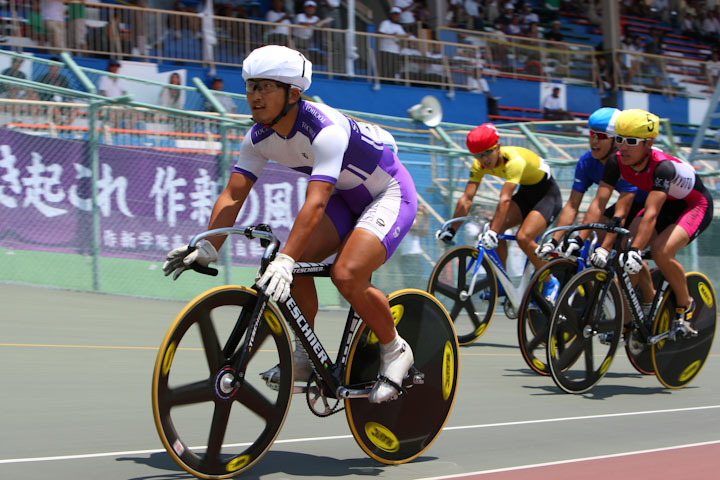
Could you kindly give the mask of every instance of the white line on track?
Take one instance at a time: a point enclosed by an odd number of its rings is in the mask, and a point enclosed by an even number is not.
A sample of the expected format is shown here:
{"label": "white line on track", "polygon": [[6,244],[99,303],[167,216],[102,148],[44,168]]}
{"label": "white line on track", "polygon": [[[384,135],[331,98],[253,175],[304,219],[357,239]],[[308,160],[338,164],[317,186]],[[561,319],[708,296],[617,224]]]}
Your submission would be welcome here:
{"label": "white line on track", "polygon": [[[704,406],[670,409],[617,413],[587,416],[566,417],[532,420],[500,423],[445,427],[444,431],[501,427],[572,421],[578,421],[631,416],[688,412],[720,408],[720,405]],[[159,453],[165,451],[164,449],[154,449],[150,450],[144,450],[109,452],[90,454],[6,459],[0,459],[0,464],[24,463],[95,458]],[[352,435],[339,435],[337,436],[314,437],[280,440],[276,440],[274,444],[351,439]],[[239,444],[225,445],[229,447],[246,446],[250,443],[241,443]],[[193,449],[202,449],[206,447],[189,447]],[[681,448],[690,445],[685,445],[671,448]],[[512,467],[515,468],[531,468],[527,467]],[[635,454],[644,452],[631,452]]]}
{"label": "white line on track", "polygon": [[614,458],[636,455],[660,452],[679,449],[703,446],[716,444],[720,444],[720,440],[666,447],[637,451],[591,457],[573,459],[551,462],[503,468],[450,475],[445,475],[438,477],[427,477],[416,480],[441,480],[497,473],[513,471],[559,465]]}

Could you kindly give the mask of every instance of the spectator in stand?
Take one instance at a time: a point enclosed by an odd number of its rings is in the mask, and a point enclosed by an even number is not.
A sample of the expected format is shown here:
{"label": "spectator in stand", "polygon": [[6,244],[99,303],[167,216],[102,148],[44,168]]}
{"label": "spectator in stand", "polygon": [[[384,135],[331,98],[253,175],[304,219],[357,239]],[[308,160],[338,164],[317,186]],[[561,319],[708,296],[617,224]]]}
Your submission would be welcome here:
{"label": "spectator in stand", "polygon": [[512,3],[507,3],[504,7],[503,14],[497,18],[493,24],[497,26],[495,28],[504,32],[506,28],[511,22],[514,15],[514,7]]}
{"label": "spectator in stand", "polygon": [[[265,16],[265,20],[269,22],[285,24],[291,24],[290,15],[285,9],[285,4],[284,0],[272,0],[272,8],[268,10]],[[285,46],[289,45],[288,37],[289,35],[289,28],[285,26],[279,25],[278,26],[270,27],[267,33],[267,44],[283,45]]]}
{"label": "spectator in stand", "polygon": [[542,111],[543,119],[550,120],[575,120],[571,113],[565,110],[562,99],[560,97],[560,87],[555,86],[552,90],[552,93],[546,97],[542,102]]}
{"label": "spectator in stand", "polygon": [[[158,103],[164,107],[172,108],[182,110],[184,109],[184,92],[182,89],[170,87],[164,87],[161,91]],[[171,85],[181,85],[181,80],[180,76],[176,71],[169,76],[168,83]]]}
{"label": "spectator in stand", "polygon": [[494,25],[496,21],[500,15],[500,11],[499,0],[486,0],[484,11],[484,16],[485,22]]}
{"label": "spectator in stand", "polygon": [[426,60],[425,65],[425,79],[430,82],[444,84],[449,80],[447,74],[443,60],[442,45],[441,43],[429,43],[425,56]]}
{"label": "spectator in stand", "polygon": [[561,24],[559,20],[555,20],[552,24],[551,29],[544,34],[544,38],[548,40],[562,42],[564,39],[564,35],[560,32],[561,28]]}
{"label": "spectator in stand", "polygon": [[[63,88],[70,89],[70,83],[65,75],[60,73],[61,69],[60,65],[50,65],[47,72],[38,78],[38,82]],[[75,110],[67,107],[59,107],[56,105],[52,105],[49,110],[50,117],[53,119],[53,122],[58,123],[71,124],[75,117]],[[63,102],[68,100],[57,94],[39,91],[39,100],[50,102]],[[55,62],[61,62],[59,57],[54,56],[49,59]]]}
{"label": "spectator in stand", "polygon": [[417,39],[414,35],[410,35],[404,43],[405,45],[400,51],[400,63],[401,61],[400,74],[401,78],[406,79],[411,81],[411,85],[414,85],[413,81],[421,80],[423,76],[423,53],[417,48],[419,47]]}
{"label": "spectator in stand", "polygon": [[100,77],[98,84],[98,90],[100,95],[111,98],[121,96],[128,93],[128,84],[123,78],[115,77],[119,72],[122,63],[115,59],[111,59],[108,63],[107,70],[111,75],[104,75]]}
{"label": "spectator in stand", "polygon": [[313,0],[306,0],[303,5],[303,12],[299,13],[295,16],[295,24],[300,25],[305,28],[293,28],[293,36],[296,49],[302,52],[306,57],[310,57],[308,50],[312,45],[313,38],[315,31],[311,28],[306,28],[315,26],[320,22],[320,18],[316,15],[317,7],[317,3]]}
{"label": "spectator in stand", "polygon": [[682,35],[689,37],[697,41],[699,41],[701,37],[700,33],[700,27],[698,26],[698,22],[694,14],[690,12],[685,12],[680,27]]}
{"label": "spectator in stand", "polygon": [[65,4],[59,0],[42,0],[41,7],[42,18],[47,35],[47,45],[55,49],[66,50],[65,11]]}
{"label": "spectator in stand", "polygon": [[83,0],[68,0],[68,44],[71,49],[81,50],[79,52],[75,52],[74,55],[83,56],[82,50],[87,50],[86,8]]}
{"label": "spectator in stand", "polygon": [[481,6],[476,0],[465,0],[464,5],[464,11],[466,19],[466,28],[473,30],[481,30],[483,25],[482,17]]}
{"label": "spectator in stand", "polygon": [[462,0],[446,0],[446,14],[445,21],[447,26],[453,28],[459,28],[461,27],[460,23],[463,19],[464,14]]}
{"label": "spectator in stand", "polygon": [[419,2],[419,6],[416,10],[416,19],[420,26],[422,28],[427,30],[432,28],[431,22],[432,16],[429,9],[427,4],[427,0],[422,0]]}
{"label": "spectator in stand", "polygon": [[114,9],[109,12],[109,20],[105,26],[106,50],[110,54],[110,58],[119,59],[123,50],[122,47],[122,43],[120,33],[120,19],[118,10]]}
{"label": "spectator in stand", "polygon": [[322,8],[320,16],[325,22],[326,27],[336,29],[343,29],[343,20],[340,8],[340,0],[321,0],[320,4]]}
{"label": "spectator in stand", "polygon": [[47,34],[41,14],[41,0],[31,0],[31,5],[27,21],[28,21],[29,35],[32,41],[33,41],[38,45],[45,45],[47,38]]}
{"label": "spectator in stand", "polygon": [[378,33],[391,37],[384,37],[379,40],[379,48],[378,69],[381,77],[393,79],[399,74],[395,70],[397,65],[400,48],[398,39],[410,36],[399,23],[399,19],[401,11],[396,7],[392,7],[389,12],[389,18],[382,21],[378,29]]}
{"label": "spectator in stand", "polygon": [[703,39],[705,43],[713,45],[717,42],[720,35],[720,23],[715,9],[705,12],[705,18],[703,21],[701,30]]}
{"label": "spectator in stand", "polygon": [[717,84],[720,77],[720,53],[714,48],[705,65],[705,73],[710,87],[714,88]]}
{"label": "spectator in stand", "polygon": [[627,83],[632,86],[635,76],[640,72],[643,60],[642,56],[637,54],[644,53],[644,47],[642,37],[638,36],[631,37],[630,44],[626,49],[631,53],[627,55],[626,61],[627,73]]}
{"label": "spectator in stand", "polygon": [[[218,77],[214,77],[211,84],[211,88],[214,92],[215,97],[219,102],[227,111],[227,113],[235,114],[238,108],[232,98],[226,95],[222,94],[215,94],[215,92],[222,92],[224,84],[222,78]],[[205,105],[205,110],[211,112],[216,110],[211,103],[206,100]]]}
{"label": "spectator in stand", "polygon": [[[123,78],[115,77],[119,72],[121,65],[119,61],[115,59],[111,59],[108,63],[107,70],[111,75],[105,75],[101,76],[98,82],[98,93],[103,96],[111,98],[121,96],[127,94],[129,90],[127,82]],[[119,126],[121,118],[119,109],[114,108],[110,108],[107,117],[110,124],[114,127]]]}
{"label": "spectator in stand", "polygon": [[415,0],[393,0],[393,7],[400,9],[399,22],[404,30],[410,34],[417,34],[415,12],[419,5]]}
{"label": "spectator in stand", "polygon": [[519,15],[513,15],[509,24],[505,28],[505,34],[513,36],[518,36],[522,35],[523,31],[520,21],[521,19]]}
{"label": "spectator in stand", "polygon": [[[537,22],[531,22],[528,26],[527,30],[523,33],[527,38],[536,39],[542,39],[543,37],[542,33],[540,32],[539,27]],[[539,45],[535,42],[533,42],[533,45]]]}
{"label": "spectator in stand", "polygon": [[667,0],[653,0],[650,6],[650,12],[652,17],[658,20],[660,20],[668,24],[670,20],[669,1]]}
{"label": "spectator in stand", "polygon": [[530,3],[525,3],[523,7],[522,18],[521,24],[524,26],[526,30],[530,28],[530,24],[534,23],[539,24],[539,18],[538,14],[534,12]]}
{"label": "spectator in stand", "polygon": [[132,5],[140,9],[141,10],[133,10],[128,12],[130,16],[129,23],[130,31],[134,41],[134,47],[143,60],[147,61],[147,56],[148,52],[147,47],[147,13],[143,10],[148,8],[148,0],[131,0]]}
{"label": "spectator in stand", "polygon": [[[27,75],[21,71],[23,60],[23,58],[13,57],[11,61],[11,65],[7,68],[3,70],[0,74],[20,79],[27,79]],[[4,83],[0,81],[0,95],[6,98],[13,99],[22,98],[26,96],[25,90],[21,88],[10,86],[6,87]]]}
{"label": "spectator in stand", "polygon": [[645,73],[649,75],[653,82],[655,88],[660,88],[661,81],[665,76],[665,69],[664,60],[660,57],[663,53],[663,34],[660,29],[653,27],[651,29],[651,40],[645,47],[645,53],[653,55],[657,55],[657,57],[645,57]]}
{"label": "spectator in stand", "polygon": [[613,107],[616,103],[616,96],[613,71],[611,62],[608,61],[608,58],[605,54],[599,53],[596,58],[598,72],[596,85],[600,94],[602,107]]}

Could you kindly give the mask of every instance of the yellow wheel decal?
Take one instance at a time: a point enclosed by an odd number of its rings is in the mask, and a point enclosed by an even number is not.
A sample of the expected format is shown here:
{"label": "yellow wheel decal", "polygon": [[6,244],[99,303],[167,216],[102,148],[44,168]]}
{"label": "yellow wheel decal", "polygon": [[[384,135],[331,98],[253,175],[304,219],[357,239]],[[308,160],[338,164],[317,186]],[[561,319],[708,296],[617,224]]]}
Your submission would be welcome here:
{"label": "yellow wheel decal", "polygon": [[678,379],[679,382],[684,383],[690,379],[697,373],[701,366],[701,360],[697,360],[692,363],[685,368],[681,374]]}
{"label": "yellow wheel decal", "polygon": [[474,333],[475,336],[479,336],[483,334],[488,325],[488,323],[484,323],[477,328]]}
{"label": "yellow wheel decal", "polygon": [[275,336],[281,335],[282,331],[279,321],[275,315],[271,311],[267,310],[264,313],[264,318]]}
{"label": "yellow wheel decal", "polygon": [[600,375],[604,375],[605,371],[606,372],[610,365],[612,361],[612,356],[608,356],[605,360],[601,366],[600,370],[599,371]]}
{"label": "yellow wheel decal", "polygon": [[[401,319],[404,314],[404,307],[402,304],[398,304],[391,307],[391,312],[393,316],[394,325],[397,326]],[[367,342],[370,344],[374,344],[378,342],[378,339],[374,333],[374,332],[370,331]]]}
{"label": "yellow wheel decal", "polygon": [[706,306],[712,308],[713,304],[713,299],[710,290],[707,285],[703,282],[698,282],[698,288],[699,294]]}
{"label": "yellow wheel decal", "polygon": [[399,450],[400,444],[397,438],[389,429],[378,423],[374,422],[368,422],[365,426],[365,433],[372,443],[383,451],[391,453]]}
{"label": "yellow wheel decal", "polygon": [[226,471],[230,472],[234,472],[242,468],[248,464],[250,460],[250,455],[243,455],[236,458],[229,462],[226,466]]}
{"label": "yellow wheel decal", "polygon": [[532,362],[537,368],[541,370],[545,370],[546,369],[546,365],[538,359],[536,358],[535,357],[532,361]]}
{"label": "yellow wheel decal", "polygon": [[454,358],[452,346],[449,340],[447,341],[444,348],[442,374],[442,391],[444,400],[448,399],[452,390],[454,379]]}
{"label": "yellow wheel decal", "polygon": [[163,362],[162,372],[163,376],[167,376],[169,372],[177,345],[174,341],[168,346],[164,357]]}

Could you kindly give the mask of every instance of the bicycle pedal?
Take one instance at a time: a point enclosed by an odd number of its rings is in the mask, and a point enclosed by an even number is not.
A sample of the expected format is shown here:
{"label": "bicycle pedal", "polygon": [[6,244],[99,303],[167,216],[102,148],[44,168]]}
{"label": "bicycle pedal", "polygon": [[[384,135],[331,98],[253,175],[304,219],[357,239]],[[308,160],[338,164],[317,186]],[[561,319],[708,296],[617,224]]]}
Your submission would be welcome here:
{"label": "bicycle pedal", "polygon": [[294,385],[293,388],[293,394],[305,394],[308,390],[308,389],[307,385]]}

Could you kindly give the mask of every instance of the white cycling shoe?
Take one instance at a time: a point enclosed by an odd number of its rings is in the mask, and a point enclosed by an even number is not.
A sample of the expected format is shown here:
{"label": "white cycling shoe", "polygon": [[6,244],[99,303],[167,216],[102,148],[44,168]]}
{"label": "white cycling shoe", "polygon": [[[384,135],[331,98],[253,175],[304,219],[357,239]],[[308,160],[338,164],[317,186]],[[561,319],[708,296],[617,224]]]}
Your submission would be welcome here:
{"label": "white cycling shoe", "polygon": [[[313,368],[307,353],[297,338],[295,340],[295,349],[293,353],[294,369],[295,374],[294,378],[295,382],[302,382],[304,383],[308,381],[313,372]],[[269,385],[277,385],[280,381],[280,371],[279,364],[274,367],[260,374],[262,379]]]}
{"label": "white cycling shoe", "polygon": [[395,338],[392,342],[385,345],[381,345],[381,363],[377,380],[368,397],[369,403],[382,403],[396,399],[402,390],[402,382],[408,371],[413,364],[414,360],[413,353],[408,343],[397,334]]}

